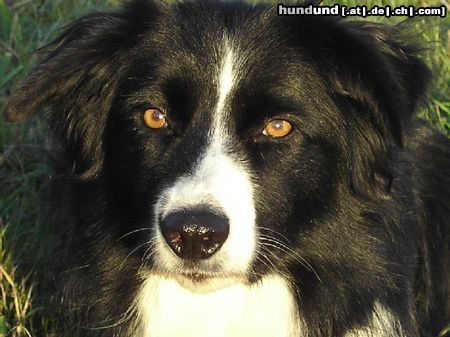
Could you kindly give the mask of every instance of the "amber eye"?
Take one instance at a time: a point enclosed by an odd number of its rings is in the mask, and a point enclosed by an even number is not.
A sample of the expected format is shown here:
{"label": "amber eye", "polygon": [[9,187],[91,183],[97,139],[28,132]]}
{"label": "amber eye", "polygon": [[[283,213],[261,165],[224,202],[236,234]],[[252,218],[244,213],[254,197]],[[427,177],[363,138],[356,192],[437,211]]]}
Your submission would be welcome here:
{"label": "amber eye", "polygon": [[287,136],[292,130],[292,124],[285,120],[281,119],[274,119],[269,122],[266,126],[262,132],[264,135],[269,136],[275,138],[281,138]]}
{"label": "amber eye", "polygon": [[144,113],[144,121],[145,123],[149,128],[158,129],[165,127],[167,124],[166,118],[164,113],[160,110],[156,108],[149,108],[151,109],[147,109]]}

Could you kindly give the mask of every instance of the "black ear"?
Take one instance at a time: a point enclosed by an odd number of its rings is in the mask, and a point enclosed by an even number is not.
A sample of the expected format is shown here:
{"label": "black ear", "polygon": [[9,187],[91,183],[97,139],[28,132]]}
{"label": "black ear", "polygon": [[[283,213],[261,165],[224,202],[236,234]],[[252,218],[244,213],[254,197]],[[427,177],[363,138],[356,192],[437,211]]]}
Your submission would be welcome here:
{"label": "black ear", "polygon": [[394,161],[397,151],[393,149],[402,148],[414,124],[416,113],[425,100],[431,79],[429,68],[417,57],[422,48],[416,44],[418,39],[410,25],[411,20],[396,26],[387,26],[373,23],[349,22],[344,25],[341,37],[347,52],[348,61],[343,61],[335,71],[330,70],[332,84],[335,92],[344,103],[341,110],[345,112],[348,134],[347,164],[350,171],[350,183],[354,190],[371,196],[384,195],[388,192],[395,177]]}
{"label": "black ear", "polygon": [[354,190],[372,197],[388,193],[395,175],[394,161],[397,151],[393,149],[402,148],[413,126],[416,112],[425,100],[431,77],[430,69],[417,57],[422,48],[416,45],[417,40],[408,22],[395,26],[388,26],[372,23],[345,22],[340,36],[343,45],[346,49],[346,61],[342,61],[335,71],[330,70],[332,84],[335,92],[340,98],[346,120],[349,148],[345,150],[348,155],[347,164],[350,173],[350,184]]}
{"label": "black ear", "polygon": [[418,56],[423,48],[418,44],[419,38],[413,26],[414,21],[408,20],[394,26],[371,23],[351,22],[347,24],[347,33],[358,41],[356,48],[360,48],[358,57],[351,59],[359,65],[359,79],[352,79],[352,83],[343,83],[339,85],[354,91],[353,97],[369,104],[372,108],[373,118],[378,123],[377,127],[387,132],[383,136],[388,140],[390,136],[398,145],[402,146],[404,139],[408,132],[418,110],[425,101],[432,76],[428,68]]}
{"label": "black ear", "polygon": [[102,133],[118,82],[130,56],[131,50],[146,31],[150,30],[158,9],[151,1],[140,0],[129,2],[117,12],[92,14],[79,19],[67,27],[57,39],[45,48],[46,56],[23,83],[17,88],[6,104],[4,114],[8,121],[20,121],[41,110],[47,110],[51,129],[62,145],[68,158],[74,159],[73,165],[74,173],[91,177],[101,165],[103,157],[102,142]]}
{"label": "black ear", "polygon": [[297,48],[317,65],[324,80],[332,95],[337,95],[345,98],[364,108],[364,116],[356,116],[371,121],[383,139],[391,139],[399,145],[403,145],[403,140],[413,117],[425,97],[431,77],[429,70],[417,55],[421,49],[417,44],[418,38],[412,26],[414,22],[407,21],[394,26],[322,16],[301,16],[299,17],[282,17],[286,33]]}
{"label": "black ear", "polygon": [[335,17],[315,16],[304,16],[300,17],[282,17],[282,24],[289,39],[300,52],[304,60],[312,63],[323,83],[324,88],[338,109],[343,122],[341,133],[346,135],[343,163],[346,167],[345,172],[351,172],[350,183],[354,189],[366,194],[372,194],[377,183],[377,177],[382,176],[388,187],[392,172],[389,158],[394,154],[392,150],[403,146],[418,109],[425,98],[431,78],[430,71],[417,55],[422,49],[416,45],[418,39],[410,21],[394,26],[373,23],[352,21]]}

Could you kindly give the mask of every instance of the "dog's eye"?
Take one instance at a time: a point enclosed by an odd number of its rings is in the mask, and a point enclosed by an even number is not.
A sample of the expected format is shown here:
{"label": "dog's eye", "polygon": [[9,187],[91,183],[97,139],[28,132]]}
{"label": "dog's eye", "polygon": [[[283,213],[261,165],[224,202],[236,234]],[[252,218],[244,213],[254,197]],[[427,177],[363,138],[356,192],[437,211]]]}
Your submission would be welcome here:
{"label": "dog's eye", "polygon": [[275,119],[273,120],[272,120],[267,124],[262,132],[263,135],[269,136],[273,138],[281,138],[286,136],[291,133],[292,129],[292,124],[289,122],[285,120],[281,119]]}
{"label": "dog's eye", "polygon": [[156,108],[149,108],[151,109],[147,109],[144,113],[144,121],[146,125],[150,128],[155,129],[159,129],[164,127],[167,126],[167,123],[165,114],[160,110]]}

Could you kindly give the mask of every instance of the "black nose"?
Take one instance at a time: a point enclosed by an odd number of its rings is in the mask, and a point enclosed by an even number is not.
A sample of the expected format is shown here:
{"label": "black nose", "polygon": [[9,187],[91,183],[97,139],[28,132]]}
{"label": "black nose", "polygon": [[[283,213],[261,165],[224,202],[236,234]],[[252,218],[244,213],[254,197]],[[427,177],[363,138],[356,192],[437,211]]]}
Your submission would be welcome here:
{"label": "black nose", "polygon": [[229,229],[229,223],[227,218],[210,212],[204,211],[188,212],[190,211],[180,211],[169,214],[162,219],[160,223],[162,234],[170,247],[180,258],[188,260],[196,260],[208,258],[218,251],[228,237]]}

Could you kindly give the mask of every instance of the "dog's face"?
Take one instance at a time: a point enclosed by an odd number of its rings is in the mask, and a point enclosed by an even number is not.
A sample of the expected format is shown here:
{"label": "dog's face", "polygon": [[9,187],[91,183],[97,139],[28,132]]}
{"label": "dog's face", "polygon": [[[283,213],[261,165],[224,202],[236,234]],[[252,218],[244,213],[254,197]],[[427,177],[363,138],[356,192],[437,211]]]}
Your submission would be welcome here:
{"label": "dog's face", "polygon": [[[332,118],[326,110],[333,109],[331,101],[313,63],[296,51],[291,51],[283,36],[261,18],[254,20],[242,13],[228,13],[242,16],[235,24],[236,32],[231,32],[224,22],[202,22],[202,16],[187,17],[179,23],[166,23],[157,34],[159,38],[145,43],[121,80],[105,131],[105,167],[112,167],[110,181],[122,181],[112,195],[121,196],[118,208],[126,220],[132,213],[139,228],[152,228],[153,233],[141,232],[142,240],[151,240],[151,248],[143,246],[145,257],[151,260],[154,271],[176,276],[184,275],[197,281],[196,288],[203,284],[206,278],[235,279],[259,276],[271,269],[274,257],[296,254],[287,245],[285,237],[291,237],[293,241],[333,196],[338,169],[337,141],[331,137],[324,138],[323,131],[332,134]],[[122,232],[130,231],[130,224],[124,221]],[[192,9],[188,7],[180,12],[185,15]]]}
{"label": "dog's face", "polygon": [[[357,223],[346,224],[346,219],[355,218],[355,197],[384,198],[390,187],[389,149],[401,145],[410,117],[423,93],[427,76],[425,67],[411,55],[413,49],[400,45],[395,37],[400,30],[369,24],[359,24],[328,17],[277,17],[275,8],[230,4],[180,4],[169,7],[136,0],[117,13],[94,15],[76,22],[57,40],[47,58],[16,93],[6,109],[11,119],[19,119],[44,106],[50,107],[50,121],[56,138],[60,141],[71,172],[83,185],[98,184],[102,193],[80,202],[96,203],[97,236],[108,231],[130,261],[176,280],[185,286],[206,289],[221,287],[232,282],[250,282],[274,271],[287,273],[293,269],[314,273],[327,263],[358,264],[374,242],[363,237],[355,242],[355,235],[371,235]],[[103,214],[96,197],[102,200]]]}

